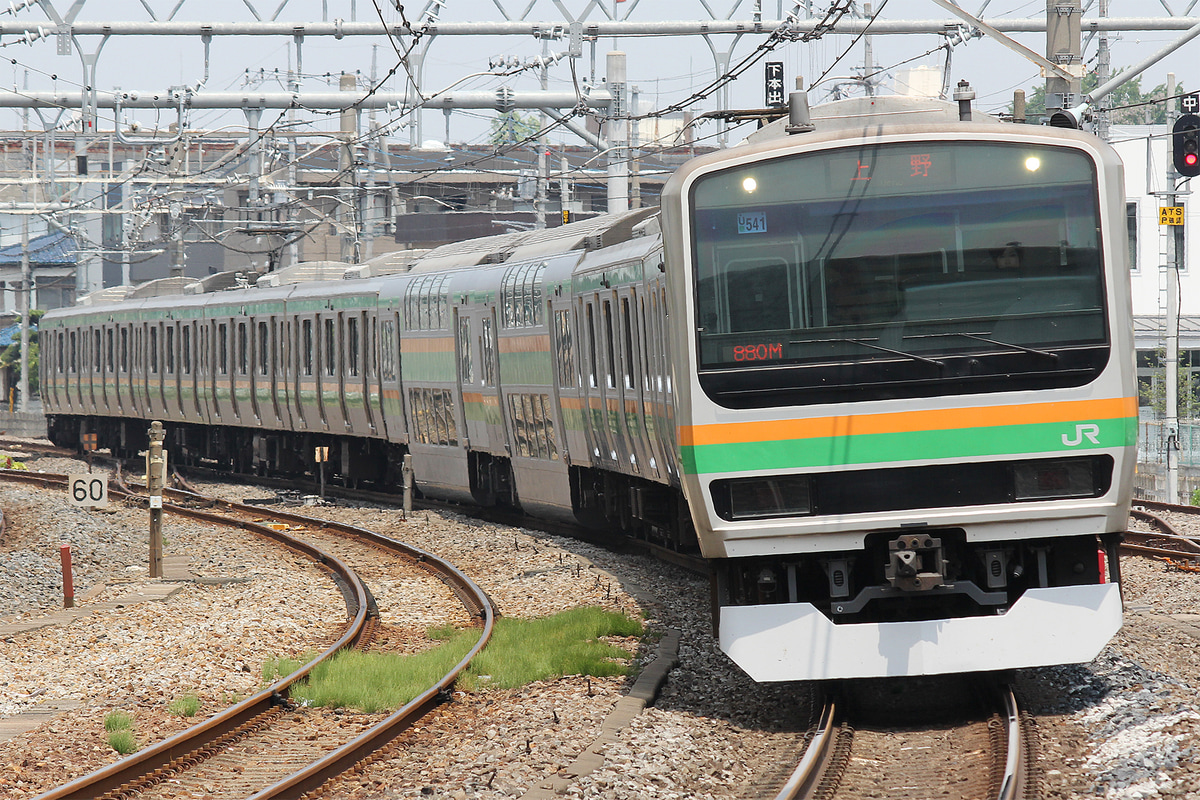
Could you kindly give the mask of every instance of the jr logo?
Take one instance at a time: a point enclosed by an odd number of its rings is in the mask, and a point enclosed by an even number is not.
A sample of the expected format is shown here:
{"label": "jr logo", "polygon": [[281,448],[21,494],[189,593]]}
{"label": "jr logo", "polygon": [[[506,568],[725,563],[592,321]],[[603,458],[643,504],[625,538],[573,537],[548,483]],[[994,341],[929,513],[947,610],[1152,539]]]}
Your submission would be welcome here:
{"label": "jr logo", "polygon": [[1075,426],[1075,435],[1073,439],[1070,439],[1068,434],[1063,434],[1061,438],[1064,445],[1070,447],[1080,446],[1085,438],[1092,444],[1099,444],[1098,436],[1100,429],[1097,424],[1088,424],[1079,424]]}

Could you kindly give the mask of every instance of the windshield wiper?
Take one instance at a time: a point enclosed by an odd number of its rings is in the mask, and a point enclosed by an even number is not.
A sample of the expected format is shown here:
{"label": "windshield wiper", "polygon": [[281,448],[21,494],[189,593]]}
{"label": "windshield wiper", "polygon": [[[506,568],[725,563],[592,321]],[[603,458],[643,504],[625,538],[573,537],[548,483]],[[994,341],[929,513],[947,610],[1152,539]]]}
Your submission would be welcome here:
{"label": "windshield wiper", "polygon": [[945,362],[928,358],[911,353],[886,347],[859,339],[843,338],[825,341],[834,341],[860,345],[872,349],[904,357],[916,361],[932,365],[940,369],[945,367]]}
{"label": "windshield wiper", "polygon": [[1013,343],[998,340],[969,333],[961,332],[940,335],[958,336],[1035,355],[1048,359],[1053,362],[1057,363],[1059,359],[1059,354],[1052,352],[1028,347]]}

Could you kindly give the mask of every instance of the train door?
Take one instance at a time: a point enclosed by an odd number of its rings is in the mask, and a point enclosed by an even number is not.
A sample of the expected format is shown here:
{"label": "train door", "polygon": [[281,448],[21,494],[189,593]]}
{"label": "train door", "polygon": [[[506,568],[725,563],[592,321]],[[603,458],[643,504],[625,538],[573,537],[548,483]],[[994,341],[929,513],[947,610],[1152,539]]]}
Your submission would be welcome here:
{"label": "train door", "polygon": [[261,403],[262,397],[265,393],[269,364],[269,360],[266,350],[269,341],[266,332],[267,324],[265,320],[251,318],[249,326],[251,359],[249,380],[250,386],[249,400],[252,413],[255,421],[261,425],[263,418]]}
{"label": "train door", "polygon": [[620,310],[619,316],[618,347],[621,370],[620,385],[622,396],[622,430],[628,449],[626,455],[627,469],[638,475],[648,475],[650,456],[648,428],[646,424],[645,384],[641,361],[642,351],[639,332],[640,328],[637,307],[639,296],[635,286],[631,286],[627,293],[622,293],[617,299]]}
{"label": "train door", "polygon": [[405,421],[405,405],[402,401],[400,378],[400,344],[398,334],[398,321],[396,311],[391,308],[384,308],[379,315],[379,332],[378,339],[381,400],[381,418],[384,424],[386,435],[390,441],[402,442],[407,440],[407,425]]}
{"label": "train door", "polygon": [[484,304],[467,302],[455,309],[456,352],[459,393],[459,403],[463,413],[467,444],[471,450],[500,454],[504,451],[504,441],[502,419],[494,362],[495,354],[491,310]]}
{"label": "train door", "polygon": [[338,361],[341,367],[337,372],[338,400],[343,429],[350,430],[355,427],[352,416],[362,398],[361,373],[359,361],[359,342],[358,319],[353,313],[339,312],[336,320]]}
{"label": "train door", "polygon": [[297,349],[292,365],[294,369],[293,391],[295,416],[303,429],[311,427],[305,403],[315,394],[315,350],[316,346],[315,321],[312,317],[293,318],[293,325],[298,326]]}
{"label": "train door", "polygon": [[363,414],[366,427],[363,431],[372,434],[378,433],[377,420],[379,416],[379,396],[378,381],[379,377],[376,338],[378,329],[376,311],[360,311],[356,317],[361,338],[359,347],[362,361],[360,389],[363,399]]}
{"label": "train door", "polygon": [[329,430],[329,419],[331,408],[337,414],[338,406],[326,402],[330,393],[340,393],[340,387],[337,383],[338,353],[336,330],[336,321],[333,314],[319,318],[320,331],[318,348],[320,357],[317,390],[317,402],[321,423],[324,430]]}

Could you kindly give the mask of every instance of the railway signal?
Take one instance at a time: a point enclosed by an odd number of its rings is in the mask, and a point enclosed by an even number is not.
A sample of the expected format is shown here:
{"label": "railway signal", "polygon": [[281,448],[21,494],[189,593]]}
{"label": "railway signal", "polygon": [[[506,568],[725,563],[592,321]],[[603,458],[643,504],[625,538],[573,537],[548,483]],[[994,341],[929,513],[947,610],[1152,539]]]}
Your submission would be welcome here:
{"label": "railway signal", "polygon": [[1175,170],[1182,176],[1187,177],[1193,177],[1200,174],[1200,116],[1189,113],[1179,117],[1173,128],[1173,154]]}

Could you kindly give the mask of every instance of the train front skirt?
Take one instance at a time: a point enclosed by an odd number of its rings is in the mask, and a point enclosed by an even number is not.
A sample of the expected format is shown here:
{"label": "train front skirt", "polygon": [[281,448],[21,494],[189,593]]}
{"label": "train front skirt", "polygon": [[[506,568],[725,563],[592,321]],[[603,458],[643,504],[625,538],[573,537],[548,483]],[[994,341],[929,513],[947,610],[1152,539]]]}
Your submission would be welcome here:
{"label": "train front skirt", "polygon": [[904,676],[994,670],[1090,662],[1122,627],[1122,608],[1119,584],[1102,584],[1030,589],[1003,615],[902,622],[835,625],[810,603],[799,603],[721,607],[720,644],[723,651],[757,682]]}

